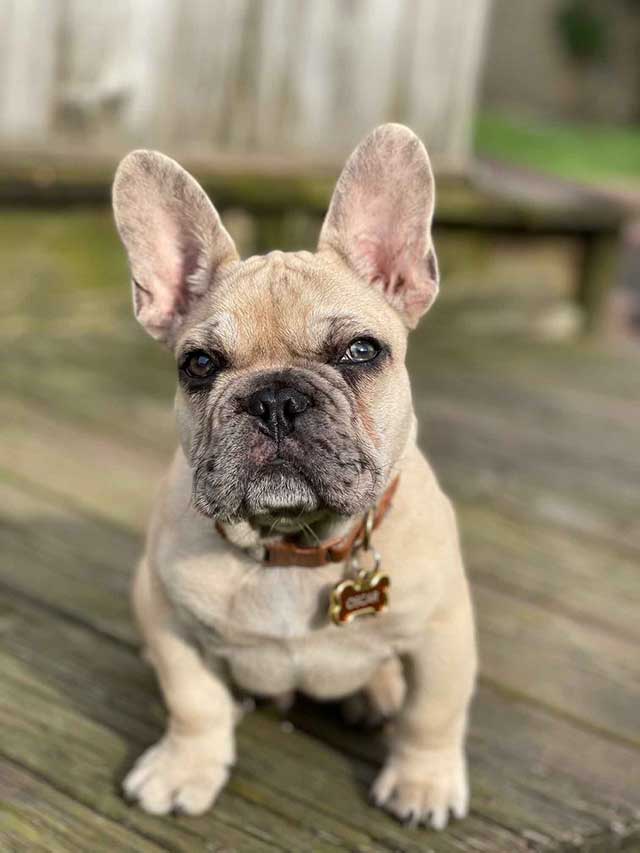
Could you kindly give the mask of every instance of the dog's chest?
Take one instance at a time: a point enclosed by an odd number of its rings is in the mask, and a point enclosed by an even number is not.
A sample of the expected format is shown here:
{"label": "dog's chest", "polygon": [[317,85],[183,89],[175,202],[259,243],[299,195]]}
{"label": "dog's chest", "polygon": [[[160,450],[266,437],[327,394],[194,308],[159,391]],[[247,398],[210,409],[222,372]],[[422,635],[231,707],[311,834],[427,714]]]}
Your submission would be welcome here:
{"label": "dog's chest", "polygon": [[210,659],[224,662],[234,681],[243,688],[257,694],[272,695],[298,689],[318,698],[330,698],[348,694],[362,686],[373,676],[378,666],[393,653],[388,616],[366,616],[354,623],[340,628],[331,624],[328,615],[329,593],[336,579],[323,572],[304,569],[260,569],[240,575],[235,581],[225,583],[224,593],[218,596],[214,606],[202,595],[192,600],[188,608],[195,623],[199,642]]}
{"label": "dog's chest", "polygon": [[217,644],[211,650],[214,655],[224,657],[234,682],[241,687],[255,694],[269,696],[300,690],[317,699],[333,699],[347,695],[364,686],[374,675],[380,664],[392,654],[391,647],[383,642],[363,642],[362,637],[344,637],[327,630],[321,630],[314,634],[288,640],[264,640],[241,645]]}

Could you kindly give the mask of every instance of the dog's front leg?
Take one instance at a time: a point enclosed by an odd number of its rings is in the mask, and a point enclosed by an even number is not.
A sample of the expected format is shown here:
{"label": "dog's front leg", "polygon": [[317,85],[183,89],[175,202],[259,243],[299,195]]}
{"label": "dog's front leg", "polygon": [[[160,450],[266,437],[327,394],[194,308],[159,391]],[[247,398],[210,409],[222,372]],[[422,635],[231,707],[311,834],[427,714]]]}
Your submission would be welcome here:
{"label": "dog's front leg", "polygon": [[234,704],[227,688],[221,679],[205,665],[197,649],[186,641],[176,628],[166,601],[143,562],[138,573],[134,587],[134,607],[146,645],[147,656],[155,668],[169,714],[168,726],[164,736],[141,756],[122,784],[126,795],[152,814],[178,813],[201,814],[211,806],[227,779],[234,756]]}
{"label": "dog's front leg", "polygon": [[377,805],[383,805],[396,816],[413,824],[426,822],[438,830],[447,825],[450,810],[456,817],[463,817],[468,811],[468,787],[464,746],[468,707],[475,683],[476,661],[475,639],[472,612],[466,584],[462,583],[462,589],[450,606],[438,612],[430,621],[424,641],[404,659],[407,684],[407,698],[398,717],[391,744],[391,751],[385,766],[373,785],[372,796]]}

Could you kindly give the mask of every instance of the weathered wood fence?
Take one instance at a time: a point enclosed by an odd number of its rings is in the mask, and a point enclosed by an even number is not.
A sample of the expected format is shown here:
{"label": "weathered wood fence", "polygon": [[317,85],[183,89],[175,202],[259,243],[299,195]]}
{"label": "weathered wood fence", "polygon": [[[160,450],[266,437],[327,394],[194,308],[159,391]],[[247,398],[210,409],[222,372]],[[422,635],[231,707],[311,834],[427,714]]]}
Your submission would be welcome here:
{"label": "weathered wood fence", "polygon": [[439,163],[455,168],[464,166],[469,150],[471,123],[489,0],[111,0],[102,4],[79,0],[0,0],[0,147],[56,148],[85,144],[90,151],[113,151],[136,144],[163,146],[179,156],[205,156],[219,153],[328,161],[343,156],[359,136],[381,121],[398,120],[408,123],[426,140]]}

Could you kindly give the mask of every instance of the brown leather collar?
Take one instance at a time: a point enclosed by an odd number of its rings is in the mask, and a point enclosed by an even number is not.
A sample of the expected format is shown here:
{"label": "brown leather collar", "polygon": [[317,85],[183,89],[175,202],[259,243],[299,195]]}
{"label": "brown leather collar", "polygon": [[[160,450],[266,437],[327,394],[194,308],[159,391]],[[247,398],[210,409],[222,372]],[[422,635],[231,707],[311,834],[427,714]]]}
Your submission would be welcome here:
{"label": "brown leather collar", "polygon": [[[315,547],[304,547],[287,540],[272,543],[264,545],[264,555],[261,562],[266,566],[273,566],[284,567],[295,566],[312,568],[321,567],[331,563],[340,563],[347,559],[356,544],[363,539],[365,531],[365,519],[345,536],[330,540]],[[376,529],[382,521],[390,507],[399,482],[399,475],[390,484],[375,508],[372,528]],[[226,533],[222,525],[216,521],[216,530],[223,538],[227,539]]]}

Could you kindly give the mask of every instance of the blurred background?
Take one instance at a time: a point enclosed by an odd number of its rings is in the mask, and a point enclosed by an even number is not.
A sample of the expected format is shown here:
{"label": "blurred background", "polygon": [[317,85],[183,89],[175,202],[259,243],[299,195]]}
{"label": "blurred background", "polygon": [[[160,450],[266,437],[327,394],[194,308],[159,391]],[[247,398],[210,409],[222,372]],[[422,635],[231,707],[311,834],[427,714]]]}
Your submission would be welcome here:
{"label": "blurred background", "polygon": [[640,120],[640,5],[632,0],[547,0],[526,4],[484,0],[367,0],[294,0],[118,0],[95,7],[80,0],[2,0],[0,76],[0,200],[25,205],[104,202],[115,161],[131,147],[159,147],[197,172],[222,209],[233,208],[230,224],[247,253],[275,245],[312,246],[336,171],[360,137],[378,123],[394,119],[409,124],[425,140],[434,161],[439,184],[440,254],[447,284],[443,301],[455,300],[469,326],[565,337],[593,324],[631,330],[639,313],[633,249],[640,239],[635,221],[640,195],[640,152],[637,127]]}
{"label": "blurred background", "polygon": [[[434,162],[438,192],[434,240],[442,272],[441,297],[412,338],[410,361],[423,445],[457,507],[478,609],[482,678],[470,737],[474,812],[452,841],[429,841],[430,849],[500,851],[637,849],[639,828],[640,688],[638,661],[640,586],[640,3],[633,0],[187,0],[0,0],[0,508],[4,713],[0,747],[0,793],[13,800],[11,831],[17,850],[37,837],[28,803],[46,804],[48,819],[66,843],[62,827],[81,827],[88,850],[154,841],[166,849],[196,849],[212,833],[232,849],[424,849],[410,830],[401,830],[367,807],[360,788],[375,770],[376,747],[306,710],[291,718],[287,737],[268,714],[243,725],[241,738],[259,740],[272,776],[256,769],[254,742],[212,818],[176,828],[125,810],[113,787],[130,750],[151,740],[162,716],[152,678],[137,660],[126,592],[153,492],[175,442],[170,402],[175,376],[171,357],[144,335],[133,320],[125,258],[112,225],[109,187],[118,159],[133,147],[158,148],[186,165],[207,189],[243,253],[314,247],[335,179],[349,151],[374,125],[391,120],[407,123],[424,139]],[[300,791],[297,761],[313,755],[314,771]],[[320,827],[334,847],[320,847],[311,827]],[[115,821],[108,833],[95,814]]]}

